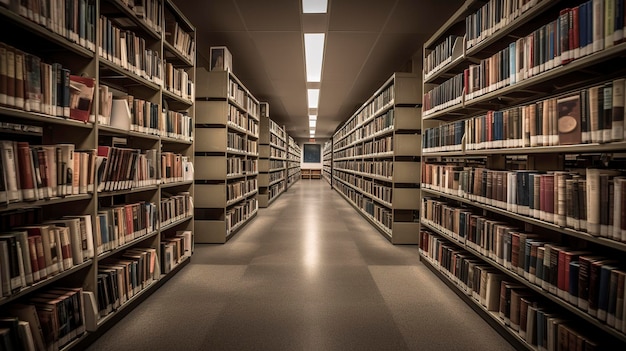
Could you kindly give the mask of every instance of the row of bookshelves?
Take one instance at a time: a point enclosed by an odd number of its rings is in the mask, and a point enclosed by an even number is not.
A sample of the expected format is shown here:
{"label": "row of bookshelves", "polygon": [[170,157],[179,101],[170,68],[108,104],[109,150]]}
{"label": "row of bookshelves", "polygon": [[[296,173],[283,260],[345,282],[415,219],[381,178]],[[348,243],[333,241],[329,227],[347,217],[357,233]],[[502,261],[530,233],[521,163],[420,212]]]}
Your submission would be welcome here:
{"label": "row of bookshelves", "polygon": [[[457,291],[470,305],[521,348],[536,349],[619,346],[626,345],[626,339],[615,304],[610,319],[606,310],[600,313],[594,305],[601,294],[606,302],[619,294],[608,288],[590,300],[580,290],[598,289],[602,269],[608,282],[619,280],[625,246],[621,234],[621,214],[614,210],[621,209],[622,153],[624,149],[623,109],[624,73],[620,68],[623,64],[623,7],[620,1],[586,0],[574,2],[541,0],[524,2],[500,0],[478,1],[468,0],[424,45],[424,69],[423,167],[421,193],[425,196],[421,213],[422,225],[439,235],[425,234],[439,243],[437,248],[421,245],[423,260]],[[476,261],[543,302],[537,310],[521,307],[519,314],[536,313],[542,308],[554,316],[536,320],[542,327],[522,331],[523,326],[506,319],[509,288],[493,286],[504,293],[505,309],[476,302],[476,280],[470,281],[457,267],[473,267]],[[587,262],[596,262],[599,269],[593,274],[598,283],[579,287],[580,277],[590,273]],[[575,264],[561,264],[561,255]],[[530,253],[522,252],[521,237]],[[440,254],[446,251],[445,264]],[[514,241],[518,250],[511,250]]]}
{"label": "row of bookshelves", "polygon": [[527,287],[519,285],[513,280],[485,264],[469,259],[463,250],[458,250],[446,240],[427,232],[422,232],[422,239],[420,245],[420,256],[423,262],[436,273],[460,296],[486,319],[503,330],[508,339],[526,349],[557,349],[560,345],[565,349],[571,349],[570,342],[574,349],[577,345],[591,349],[599,347],[598,342],[607,343],[607,340],[599,340],[576,324],[568,320],[566,313],[550,308],[551,304]]}
{"label": "row of bookshelves", "polygon": [[259,118],[259,102],[233,73],[228,71],[208,70],[203,67],[197,71],[196,126],[196,192],[203,195],[196,201],[195,227],[203,230],[196,235],[196,243],[224,243],[256,214],[263,163],[259,157],[261,150],[259,139],[261,135],[261,122]]}
{"label": "row of bookshelves", "polygon": [[393,243],[417,243],[418,219],[411,215],[405,215],[419,210],[419,205],[415,200],[419,198],[419,189],[420,165],[417,158],[420,154],[421,134],[421,122],[419,106],[414,93],[419,89],[419,79],[409,74],[394,73],[385,83],[359,110],[342,125],[325,148],[323,167],[324,177],[332,178],[331,187],[341,186],[337,190],[346,196],[368,218],[373,218],[376,227]]}

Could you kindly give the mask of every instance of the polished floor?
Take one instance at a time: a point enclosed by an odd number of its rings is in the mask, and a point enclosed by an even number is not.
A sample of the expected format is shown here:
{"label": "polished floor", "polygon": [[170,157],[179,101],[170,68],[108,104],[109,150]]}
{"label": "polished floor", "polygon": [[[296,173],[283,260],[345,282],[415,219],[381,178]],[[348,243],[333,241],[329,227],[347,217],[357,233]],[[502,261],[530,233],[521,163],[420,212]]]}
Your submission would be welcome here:
{"label": "polished floor", "polygon": [[393,246],[323,180],[300,180],[267,209],[261,209],[258,216],[224,245],[196,245],[192,262],[89,347],[89,350],[344,350],[514,350],[509,344],[427,268],[421,264],[415,246]]}

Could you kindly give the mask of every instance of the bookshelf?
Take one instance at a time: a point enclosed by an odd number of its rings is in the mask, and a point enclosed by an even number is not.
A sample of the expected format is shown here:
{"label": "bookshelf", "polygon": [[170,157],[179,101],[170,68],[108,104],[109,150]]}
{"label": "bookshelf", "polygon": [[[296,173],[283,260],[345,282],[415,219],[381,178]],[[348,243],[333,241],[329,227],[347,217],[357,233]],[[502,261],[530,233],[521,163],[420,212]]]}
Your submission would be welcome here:
{"label": "bookshelf", "polygon": [[360,213],[394,244],[414,244],[418,243],[420,196],[420,164],[421,126],[419,104],[421,85],[418,77],[405,73],[395,73],[343,124],[333,136],[332,157],[333,187]]}
{"label": "bookshelf", "polygon": [[[3,274],[0,298],[0,313],[33,323],[38,320],[27,317],[47,309],[60,312],[49,315],[56,325],[72,325],[63,330],[43,326],[45,333],[33,333],[34,344],[46,349],[83,349],[189,262],[193,251],[193,184],[194,134],[195,28],[170,0],[145,2],[142,8],[119,0],[68,1],[82,11],[69,15],[80,26],[63,25],[57,16],[65,10],[53,7],[45,14],[43,8],[27,9],[16,1],[0,7],[0,73],[7,84],[0,92],[0,129],[2,172],[0,245]],[[170,41],[170,25],[176,26],[180,41]],[[118,278],[132,277],[135,284],[117,285]],[[79,317],[68,321],[67,313]],[[20,39],[9,34],[20,31]],[[137,267],[142,267],[145,273],[140,276]],[[127,45],[131,40],[138,46]]]}
{"label": "bookshelf", "polygon": [[204,68],[199,68],[197,72],[195,165],[196,169],[195,178],[197,198],[195,223],[196,229],[196,243],[223,243],[256,216],[259,203],[259,137],[263,119],[260,119],[260,104],[235,75],[228,71],[208,71]]}
{"label": "bookshelf", "polygon": [[[485,12],[502,3],[469,0],[424,44],[422,179],[420,258],[429,267],[495,328],[518,348],[533,350],[579,345],[589,348],[626,347],[626,328],[623,283],[625,262],[626,238],[622,235],[623,211],[624,128],[623,96],[625,77],[623,31],[624,15],[614,1],[534,1],[502,8],[502,14],[478,24]],[[491,302],[485,296],[493,291]]]}
{"label": "bookshelf", "polygon": [[301,178],[304,179],[321,179],[322,175],[322,170],[318,169],[302,169],[301,172]]}
{"label": "bookshelf", "polygon": [[301,162],[302,152],[300,147],[291,136],[288,135],[288,141],[287,164],[287,190],[300,179],[301,173]]}
{"label": "bookshelf", "polygon": [[269,104],[264,102],[261,117],[259,146],[260,150],[259,179],[259,206],[263,208],[269,207],[274,200],[278,198],[287,188],[288,157],[289,157],[287,135],[285,129],[269,118]]}
{"label": "bookshelf", "polygon": [[324,143],[322,151],[323,169],[322,177],[332,186],[332,139]]}

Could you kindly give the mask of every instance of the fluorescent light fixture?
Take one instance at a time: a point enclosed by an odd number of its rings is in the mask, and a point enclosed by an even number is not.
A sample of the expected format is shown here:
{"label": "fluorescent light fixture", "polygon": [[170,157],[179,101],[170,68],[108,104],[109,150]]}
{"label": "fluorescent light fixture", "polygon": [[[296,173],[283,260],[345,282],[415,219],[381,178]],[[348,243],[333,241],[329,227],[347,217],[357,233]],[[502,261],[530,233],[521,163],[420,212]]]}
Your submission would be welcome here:
{"label": "fluorescent light fixture", "polygon": [[317,115],[309,115],[309,121],[316,121],[317,119]]}
{"label": "fluorescent light fixture", "polygon": [[324,45],[325,33],[304,33],[305,45],[306,69],[307,82],[320,82],[324,49]]}
{"label": "fluorescent light fixture", "polygon": [[327,0],[302,0],[302,3],[303,13],[326,13],[327,11]]}
{"label": "fluorescent light fixture", "polygon": [[309,108],[318,108],[319,99],[320,89],[308,89],[308,102]]}
{"label": "fluorescent light fixture", "polygon": [[314,120],[309,120],[309,127],[311,128],[315,128],[316,125],[316,121]]}

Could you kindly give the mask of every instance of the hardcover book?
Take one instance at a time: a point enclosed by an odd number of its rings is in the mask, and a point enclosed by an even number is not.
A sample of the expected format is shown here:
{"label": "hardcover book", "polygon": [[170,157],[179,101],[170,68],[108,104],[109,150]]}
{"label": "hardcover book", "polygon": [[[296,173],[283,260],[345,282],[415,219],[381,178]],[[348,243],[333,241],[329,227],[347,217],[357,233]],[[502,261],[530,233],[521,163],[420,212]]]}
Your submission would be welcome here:
{"label": "hardcover book", "polygon": [[581,130],[581,115],[580,94],[575,94],[557,99],[558,121],[558,132],[560,145],[573,145],[582,143]]}
{"label": "hardcover book", "polygon": [[90,121],[90,117],[91,107],[94,95],[95,79],[87,77],[78,76],[74,75],[70,75],[70,118],[85,122]]}

